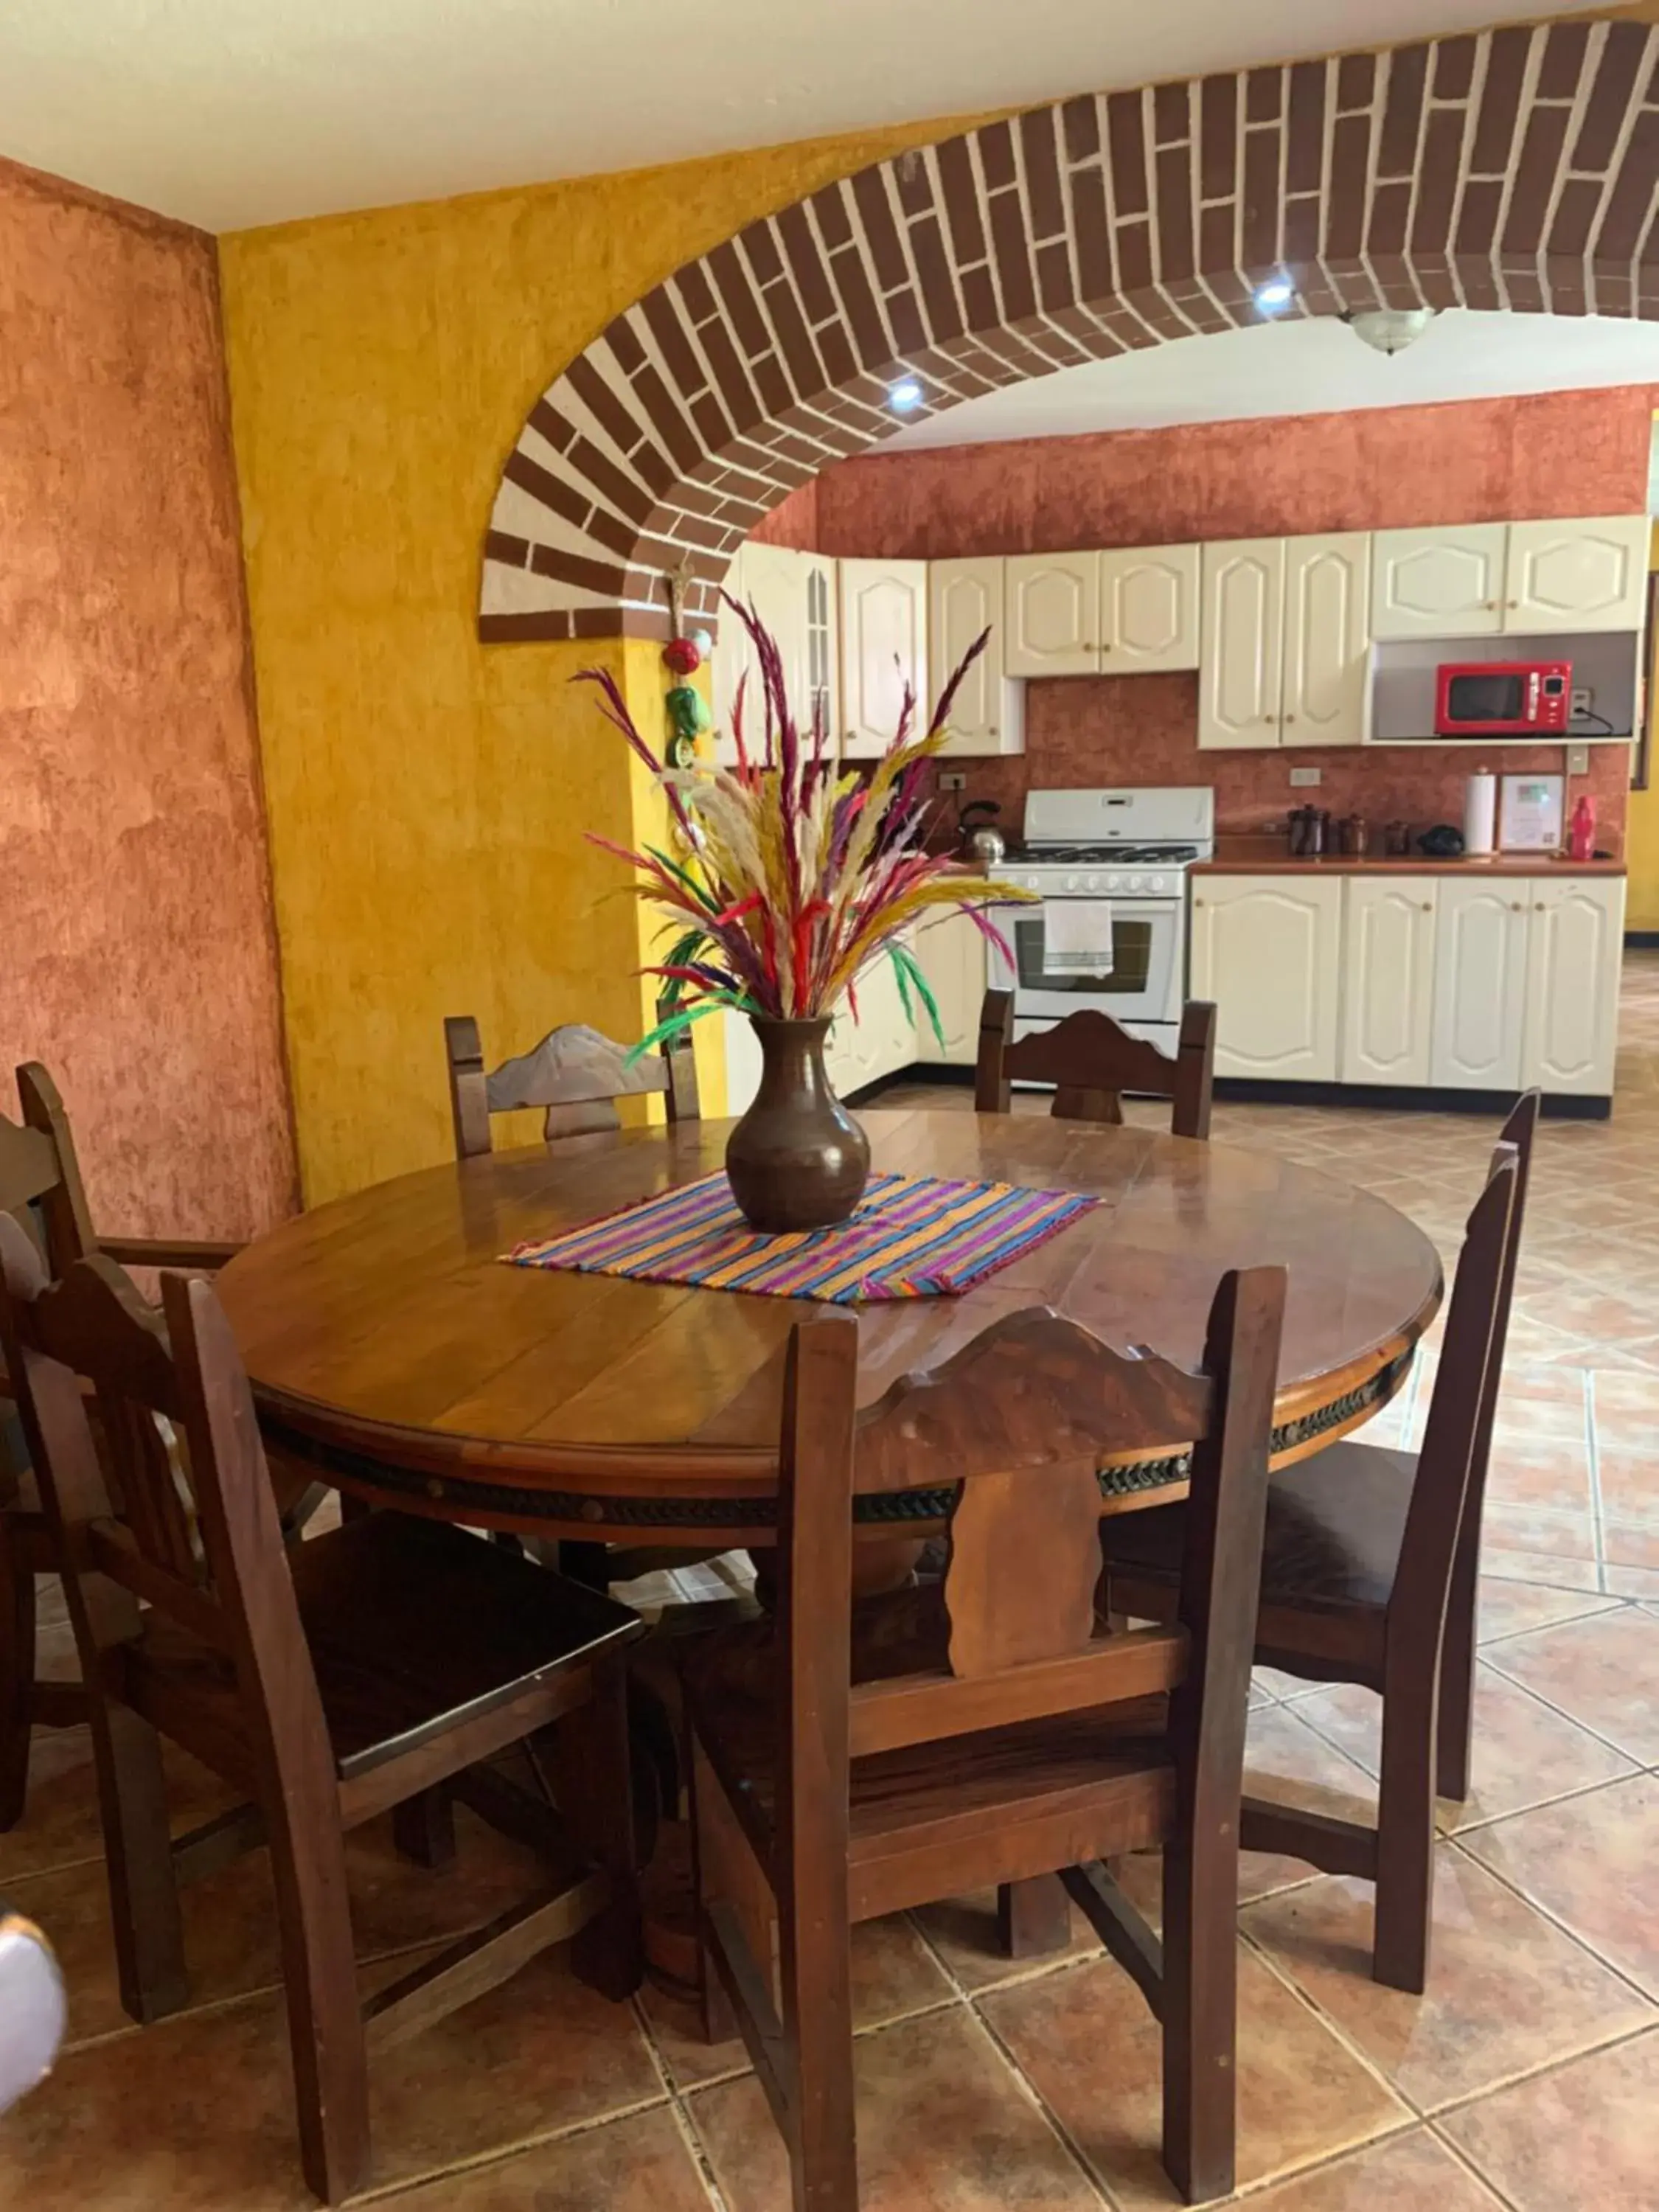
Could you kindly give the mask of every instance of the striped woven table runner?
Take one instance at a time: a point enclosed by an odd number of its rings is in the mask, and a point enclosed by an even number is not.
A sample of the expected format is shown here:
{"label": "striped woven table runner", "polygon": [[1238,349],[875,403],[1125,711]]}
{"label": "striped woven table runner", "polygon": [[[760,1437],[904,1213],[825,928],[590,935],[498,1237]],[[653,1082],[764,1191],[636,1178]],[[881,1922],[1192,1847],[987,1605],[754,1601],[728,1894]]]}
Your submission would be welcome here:
{"label": "striped woven table runner", "polygon": [[751,1230],[735,1206],[725,1173],[719,1172],[574,1231],[518,1245],[506,1258],[514,1265],[619,1275],[647,1280],[845,1304],[962,1293],[1055,1233],[1100,1201],[1087,1194],[1032,1190],[1009,1185],[884,1174],[872,1176],[860,1206],[847,1223],[806,1233],[767,1235]]}

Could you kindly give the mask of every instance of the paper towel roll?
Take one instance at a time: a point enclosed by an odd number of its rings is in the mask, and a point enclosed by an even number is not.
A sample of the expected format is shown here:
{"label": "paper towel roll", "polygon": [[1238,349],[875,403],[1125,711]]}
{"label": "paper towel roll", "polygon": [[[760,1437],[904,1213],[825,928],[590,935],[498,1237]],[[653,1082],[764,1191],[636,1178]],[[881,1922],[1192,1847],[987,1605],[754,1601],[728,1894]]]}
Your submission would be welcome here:
{"label": "paper towel roll", "polygon": [[1467,781],[1463,828],[1465,852],[1472,855],[1490,855],[1493,850],[1496,797],[1496,779],[1491,771],[1482,770],[1472,774]]}

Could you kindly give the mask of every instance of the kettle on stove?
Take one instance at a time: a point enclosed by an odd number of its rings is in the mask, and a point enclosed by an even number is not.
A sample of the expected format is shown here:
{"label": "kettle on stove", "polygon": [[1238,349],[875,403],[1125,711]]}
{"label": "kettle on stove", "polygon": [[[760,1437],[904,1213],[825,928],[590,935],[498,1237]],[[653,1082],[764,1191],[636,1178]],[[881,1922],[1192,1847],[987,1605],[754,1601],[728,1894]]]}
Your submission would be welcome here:
{"label": "kettle on stove", "polygon": [[957,823],[959,855],[963,859],[977,861],[994,868],[1005,858],[1007,842],[994,821],[1000,811],[1000,802],[982,799],[969,802],[960,809]]}

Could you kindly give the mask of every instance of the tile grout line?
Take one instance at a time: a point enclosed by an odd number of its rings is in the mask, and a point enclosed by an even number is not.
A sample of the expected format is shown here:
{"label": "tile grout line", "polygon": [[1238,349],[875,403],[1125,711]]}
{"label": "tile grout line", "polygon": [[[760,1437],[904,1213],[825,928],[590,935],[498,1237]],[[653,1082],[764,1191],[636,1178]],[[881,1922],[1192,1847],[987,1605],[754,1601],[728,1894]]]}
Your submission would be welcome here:
{"label": "tile grout line", "polygon": [[1445,2123],[1519,2087],[1528,2085],[1584,2061],[1659,2033],[1659,2021],[1650,2021],[1548,2059],[1463,2098],[1455,2100],[1424,2116],[1425,2124],[1438,2131]]}
{"label": "tile grout line", "polygon": [[[1528,1893],[1517,1881],[1461,1845],[1459,1838],[1444,1838],[1460,1851],[1460,1855],[1485,1873],[1563,1935],[1599,1966],[1625,1984],[1639,1999],[1653,2009],[1654,2020],[1648,2025],[1659,2027],[1659,1998],[1639,1984],[1629,1971],[1596,1949],[1594,1944],[1555,1911]],[[1604,1787],[1621,1786],[1617,1781]],[[1624,1781],[1641,1778],[1633,1775]]]}
{"label": "tile grout line", "polygon": [[[1240,1924],[1240,1941],[1281,1985],[1331,2033],[1340,2046],[1406,2112],[1406,2123],[1426,2121],[1427,2115],[1404,2091],[1389,2079],[1376,2063],[1330,2013],[1296,1980],[1292,1973],[1249,1929]],[[1399,2130],[1385,2128],[1366,2141],[1374,2142]],[[1341,1879],[1321,1875],[1319,1879]]]}
{"label": "tile grout line", "polygon": [[599,2132],[615,2124],[662,2110],[670,2100],[660,2095],[642,2100],[556,2128],[535,2132],[509,2144],[494,2147],[446,2165],[426,2168],[413,2175],[369,2188],[349,2201],[354,2204],[395,2203],[398,2198],[438,2182],[507,2165],[527,2154]]}
{"label": "tile grout line", "polygon": [[1425,2132],[1454,2161],[1461,2169],[1469,2175],[1507,2212],[1524,2212],[1524,2209],[1476,2165],[1468,2153],[1452,2138],[1443,2133],[1434,2120],[1425,2122]]}
{"label": "tile grout line", "polygon": [[[1493,1660],[1491,1663],[1507,1682],[1523,1691],[1558,1717],[1585,1732],[1608,1750],[1638,1767],[1644,1767],[1647,1762],[1583,1719],[1563,1708]],[[1604,1613],[1577,1617],[1571,1622],[1556,1624],[1525,1633],[1541,1636],[1553,1633],[1556,1628],[1581,1625],[1584,1620],[1611,1617]]]}
{"label": "tile grout line", "polygon": [[[711,2159],[671,2069],[659,2045],[640,1995],[636,1992],[629,2002],[651,2061],[662,2084],[677,2128],[694,2164],[713,2212],[729,2212],[726,2199],[714,2172]],[[715,2088],[730,2081],[745,2078],[741,2069],[701,2086]]]}

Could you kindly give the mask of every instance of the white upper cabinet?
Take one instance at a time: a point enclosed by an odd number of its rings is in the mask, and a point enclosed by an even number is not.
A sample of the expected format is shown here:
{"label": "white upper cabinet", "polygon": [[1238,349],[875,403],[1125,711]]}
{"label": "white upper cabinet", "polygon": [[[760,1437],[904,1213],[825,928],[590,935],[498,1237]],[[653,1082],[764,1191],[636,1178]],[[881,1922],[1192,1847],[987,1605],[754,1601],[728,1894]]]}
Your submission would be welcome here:
{"label": "white upper cabinet", "polygon": [[[761,543],[741,546],[725,580],[726,592],[745,605],[752,601],[759,617],[778,642],[789,704],[804,733],[810,730],[815,700],[821,701],[832,746],[835,741],[837,680],[836,562],[823,556]],[[717,762],[734,765],[738,756],[731,726],[739,680],[748,675],[744,694],[744,736],[751,759],[760,757],[765,744],[765,707],[757,659],[738,617],[722,606],[710,674]]]}
{"label": "white upper cabinet", "polygon": [[927,649],[927,562],[913,560],[883,561],[849,559],[839,562],[840,591],[842,755],[850,757],[878,757],[888,749],[897,729],[904,687],[908,682],[916,696],[918,724],[924,727],[932,710]]}
{"label": "white upper cabinet", "polygon": [[1369,734],[1370,701],[1370,537],[1369,532],[1292,538],[1285,542],[1281,743],[1334,747],[1362,743]]}
{"label": "white upper cabinet", "polygon": [[944,752],[963,756],[1019,752],[1024,747],[1024,686],[1007,678],[1005,665],[1005,563],[1000,556],[929,562],[928,655],[933,690],[940,690],[981,632],[990,631],[986,649],[965,677],[951,717],[951,734]]}
{"label": "white upper cabinet", "polygon": [[1098,555],[1099,667],[1103,673],[1131,674],[1196,668],[1200,659],[1200,549],[1195,544],[1170,547],[1132,549]]}
{"label": "white upper cabinet", "polygon": [[1449,637],[1498,633],[1503,628],[1509,525],[1498,523],[1379,532],[1373,538],[1372,635],[1379,641],[1417,637]]}
{"label": "white upper cabinet", "polygon": [[1285,541],[1276,539],[1208,543],[1203,547],[1199,744],[1201,750],[1271,746],[1279,742],[1285,566]]}
{"label": "white upper cabinet", "polygon": [[1607,519],[1519,523],[1510,526],[1504,628],[1512,633],[1639,629],[1645,619],[1650,528],[1644,517],[1614,517]]}
{"label": "white upper cabinet", "polygon": [[1003,665],[1007,674],[1020,677],[1094,673],[1099,669],[1099,552],[1012,556],[1005,562],[1006,638]]}
{"label": "white upper cabinet", "polygon": [[1430,1081],[1437,1086],[1512,1091],[1520,1087],[1528,980],[1528,912],[1532,890],[1528,878],[1516,878],[1481,883],[1448,878],[1438,886],[1434,998]]}
{"label": "white upper cabinet", "polygon": [[799,556],[799,589],[805,607],[804,690],[796,707],[810,727],[814,713],[821,715],[830,750],[835,750],[840,723],[839,584],[835,559],[809,551]]}
{"label": "white upper cabinet", "polygon": [[1520,887],[1530,894],[1526,1000],[1521,1082],[1552,1092],[1610,1094],[1613,1087],[1620,969],[1622,949],[1626,884],[1621,878],[1587,878],[1528,880]]}
{"label": "white upper cabinet", "polygon": [[1428,1083],[1431,1070],[1437,884],[1434,878],[1378,873],[1350,875],[1344,883],[1344,933],[1340,1079],[1349,1084],[1421,1086]]}
{"label": "white upper cabinet", "polygon": [[[732,610],[722,604],[718,613],[718,629],[711,660],[711,703],[714,728],[714,758],[720,765],[734,765],[738,757],[731,730],[740,685],[743,689],[744,744],[757,746],[763,726],[758,664],[744,628]],[[750,592],[745,575],[750,560],[763,548],[740,546],[724,578],[724,590],[733,599],[746,605]]]}

